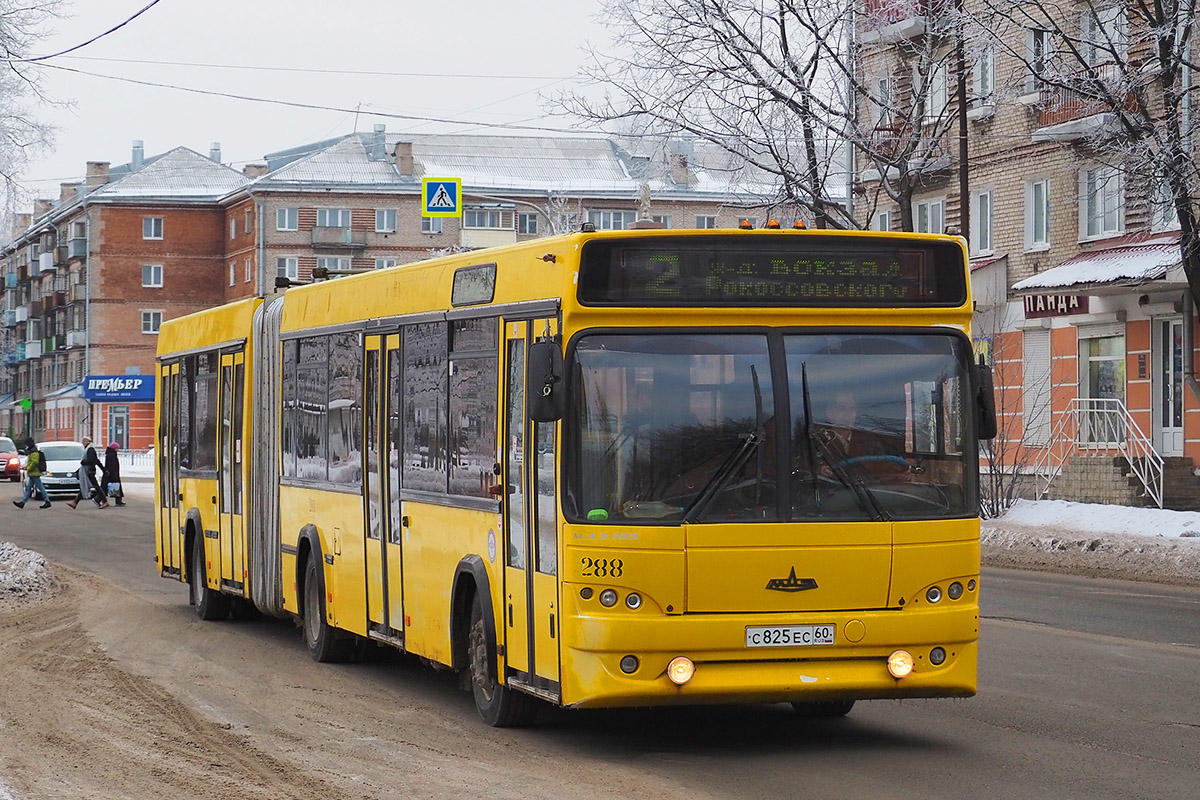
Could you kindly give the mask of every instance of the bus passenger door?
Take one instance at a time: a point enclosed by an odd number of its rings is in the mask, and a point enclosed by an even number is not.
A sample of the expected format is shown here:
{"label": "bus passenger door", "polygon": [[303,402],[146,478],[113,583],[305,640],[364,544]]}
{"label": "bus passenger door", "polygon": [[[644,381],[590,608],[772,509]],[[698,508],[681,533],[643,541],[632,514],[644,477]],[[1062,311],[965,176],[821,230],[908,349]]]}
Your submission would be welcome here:
{"label": "bus passenger door", "polygon": [[181,575],[184,562],[180,526],[179,481],[178,477],[179,463],[178,439],[179,435],[179,363],[160,365],[159,427],[155,453],[158,484],[160,527],[159,551],[161,560],[160,571]]}
{"label": "bus passenger door", "polygon": [[399,504],[394,488],[398,479],[396,472],[398,465],[396,430],[394,417],[397,413],[395,404],[399,399],[399,335],[370,335],[366,337],[364,389],[365,399],[365,465],[363,479],[365,526],[367,627],[371,637],[403,642],[403,609],[400,590]]}
{"label": "bus passenger door", "polygon": [[244,441],[243,433],[244,405],[244,352],[221,354],[220,381],[220,406],[221,432],[218,443],[219,543],[221,584],[244,591],[246,576],[243,518],[243,463]]}
{"label": "bus passenger door", "polygon": [[557,578],[557,517],[555,497],[555,424],[530,424],[525,405],[526,357],[527,342],[557,334],[557,320],[542,320],[506,324],[505,463],[505,534],[508,557],[505,579],[505,608],[508,637],[506,651],[510,673],[515,680],[538,690],[540,694],[557,699],[560,695],[558,636],[560,625]]}

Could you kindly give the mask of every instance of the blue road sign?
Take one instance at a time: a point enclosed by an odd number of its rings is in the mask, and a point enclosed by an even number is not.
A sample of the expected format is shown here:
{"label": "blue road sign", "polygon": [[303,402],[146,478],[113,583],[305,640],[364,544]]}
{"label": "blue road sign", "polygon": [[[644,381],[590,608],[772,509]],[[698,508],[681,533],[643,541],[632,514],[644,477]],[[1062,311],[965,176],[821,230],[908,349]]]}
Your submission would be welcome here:
{"label": "blue road sign", "polygon": [[461,178],[436,178],[424,177],[422,181],[423,208],[422,215],[426,217],[461,217],[462,213],[461,198]]}

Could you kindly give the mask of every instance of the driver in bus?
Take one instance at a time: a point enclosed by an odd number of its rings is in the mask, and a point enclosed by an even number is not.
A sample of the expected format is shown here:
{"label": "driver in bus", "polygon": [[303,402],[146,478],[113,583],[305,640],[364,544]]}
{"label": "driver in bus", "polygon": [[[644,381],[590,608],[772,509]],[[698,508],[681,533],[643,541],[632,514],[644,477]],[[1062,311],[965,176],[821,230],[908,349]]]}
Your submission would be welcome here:
{"label": "driver in bus", "polygon": [[823,445],[828,457],[818,459],[823,463],[819,471],[827,477],[833,477],[833,471],[826,458],[835,458],[842,465],[864,470],[875,477],[907,475],[912,468],[901,455],[902,448],[876,432],[866,430],[856,424],[858,411],[856,398],[852,392],[841,390],[831,396],[823,408],[823,421],[814,423],[813,436],[818,437]]}

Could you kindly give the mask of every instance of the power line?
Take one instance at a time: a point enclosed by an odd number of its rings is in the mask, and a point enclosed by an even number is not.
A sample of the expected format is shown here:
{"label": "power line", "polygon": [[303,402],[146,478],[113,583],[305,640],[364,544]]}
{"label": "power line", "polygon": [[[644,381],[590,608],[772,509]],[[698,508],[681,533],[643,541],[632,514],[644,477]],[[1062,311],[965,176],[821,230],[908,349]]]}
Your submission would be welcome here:
{"label": "power line", "polygon": [[128,18],[115,26],[81,43],[67,49],[51,54],[18,59],[4,58],[0,60],[9,63],[26,63],[39,62],[65,55],[85,47],[125,26],[160,2],[160,0],[152,0],[148,4]]}
{"label": "power line", "polygon": [[328,69],[239,64],[226,64],[202,62],[185,62],[133,59],[74,56],[72,60],[160,66],[179,66],[212,69],[230,69],[252,71],[325,74],[388,77],[431,78],[470,79],[475,80],[484,79],[557,81],[570,80],[573,76],[533,75],[512,75],[488,73],[462,73],[408,72],[344,69]]}
{"label": "power line", "polygon": [[[103,74],[52,64],[44,64],[48,68],[83,75],[156,88],[168,89],[202,95],[309,110],[330,111],[346,114],[356,113],[359,109],[351,107],[330,106],[237,94],[196,88]],[[434,122],[459,126],[463,125],[490,128],[538,131],[577,135],[580,131],[544,126],[534,126],[511,123],[491,123],[483,121],[467,121],[448,118],[377,111],[370,111],[371,115],[384,118],[423,122]]]}

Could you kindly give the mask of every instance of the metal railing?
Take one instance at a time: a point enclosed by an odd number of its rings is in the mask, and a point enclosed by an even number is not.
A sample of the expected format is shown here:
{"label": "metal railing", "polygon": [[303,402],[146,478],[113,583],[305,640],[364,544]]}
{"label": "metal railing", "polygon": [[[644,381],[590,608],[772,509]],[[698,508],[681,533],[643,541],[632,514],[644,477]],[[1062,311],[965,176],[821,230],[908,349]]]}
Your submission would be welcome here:
{"label": "metal railing", "polygon": [[1034,468],[1036,495],[1039,500],[1044,498],[1054,480],[1074,454],[1098,455],[1110,453],[1123,457],[1144,488],[1147,496],[1161,509],[1163,505],[1163,459],[1142,431],[1121,400],[1114,398],[1074,398],[1062,413],[1052,431],[1049,443],[1035,461]]}

